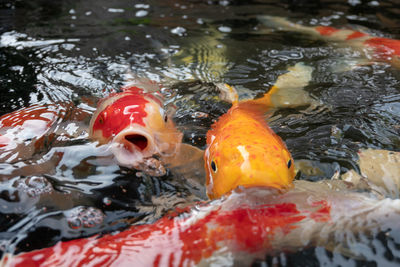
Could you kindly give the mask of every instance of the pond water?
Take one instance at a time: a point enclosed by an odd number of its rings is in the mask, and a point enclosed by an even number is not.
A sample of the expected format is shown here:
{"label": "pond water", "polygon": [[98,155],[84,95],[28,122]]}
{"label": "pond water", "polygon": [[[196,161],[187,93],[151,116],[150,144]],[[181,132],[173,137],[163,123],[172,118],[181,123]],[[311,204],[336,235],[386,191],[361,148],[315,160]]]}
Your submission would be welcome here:
{"label": "pond water", "polygon": [[[309,160],[324,172],[303,173],[300,179],[317,180],[330,177],[337,171],[357,170],[357,150],[368,147],[400,151],[400,72],[388,63],[370,64],[342,71],[341,66],[357,61],[364,56],[350,48],[303,34],[279,30],[269,30],[258,21],[257,15],[281,16],[304,25],[321,25],[339,27],[351,27],[377,36],[400,39],[400,10],[394,1],[324,1],[291,0],[281,1],[256,0],[252,1],[150,1],[61,0],[13,1],[5,0],[0,3],[0,116],[33,104],[73,103],[91,114],[95,109],[95,102],[121,87],[132,74],[166,84],[162,91],[169,106],[176,106],[175,121],[184,134],[184,142],[204,149],[206,133],[213,121],[229,109],[229,104],[216,100],[214,83],[225,82],[236,87],[241,97],[255,97],[267,91],[287,68],[299,62],[312,66],[314,70],[311,82],[305,89],[321,105],[316,108],[304,107],[277,110],[269,120],[270,127],[285,141],[295,160]],[[78,127],[79,133],[58,142],[45,144],[41,150],[23,161],[1,160],[0,165],[0,223],[0,246],[3,252],[20,252],[50,246],[60,241],[123,229],[134,223],[151,223],[176,206],[205,198],[200,194],[195,194],[191,186],[169,174],[162,177],[153,177],[100,160],[103,151],[89,140],[84,126],[68,124],[68,120],[59,120],[59,127]],[[353,259],[318,248],[312,248],[292,254],[281,253],[278,258],[266,258],[266,264],[272,264],[278,259],[283,265],[309,266],[328,265],[375,265],[381,258],[394,264],[398,260],[386,246],[385,238],[381,236],[382,250],[376,252],[376,260]],[[40,162],[53,159],[59,153],[63,153],[62,161],[53,169],[42,167],[15,174],[15,170],[28,166],[41,166]],[[84,125],[91,118],[81,120]]]}

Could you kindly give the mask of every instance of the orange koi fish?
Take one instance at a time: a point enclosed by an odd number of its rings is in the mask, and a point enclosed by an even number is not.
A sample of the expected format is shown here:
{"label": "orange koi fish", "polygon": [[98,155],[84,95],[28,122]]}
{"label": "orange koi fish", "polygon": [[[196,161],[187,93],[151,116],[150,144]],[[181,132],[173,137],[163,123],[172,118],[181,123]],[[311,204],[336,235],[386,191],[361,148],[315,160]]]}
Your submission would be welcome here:
{"label": "orange koi fish", "polygon": [[400,40],[373,36],[363,32],[346,29],[339,29],[327,26],[323,26],[309,27],[293,23],[282,17],[264,16],[258,16],[258,19],[265,25],[270,27],[279,28],[283,30],[301,32],[322,38],[329,41],[345,42],[346,45],[365,52],[368,58],[377,61],[384,61],[388,62],[394,66],[400,69]]}
{"label": "orange koi fish", "polygon": [[297,181],[294,189],[282,194],[275,194],[274,189],[262,188],[245,188],[241,191],[235,191],[226,198],[200,204],[196,208],[172,213],[149,225],[135,225],[122,232],[57,243],[55,246],[20,254],[15,256],[7,255],[3,258],[3,265],[8,266],[184,266],[204,265],[208,266],[212,264],[228,266],[232,265],[249,265],[257,258],[264,258],[266,254],[275,256],[282,251],[294,252],[307,247],[318,246],[352,252],[356,255],[362,257],[365,250],[361,243],[367,244],[373,240],[368,234],[387,231],[397,233],[400,229],[400,200],[374,198],[369,194],[349,191],[349,184],[335,185],[331,180],[320,183],[315,182]]}
{"label": "orange koi fish", "polygon": [[[91,139],[96,140],[101,144],[110,144],[113,154],[120,165],[146,171],[148,173],[155,176],[165,175],[165,170],[161,162],[156,159],[157,156],[163,158],[170,157],[174,155],[179,149],[182,137],[182,133],[177,130],[173,122],[166,113],[162,105],[162,99],[154,93],[146,91],[146,84],[141,84],[140,88],[136,86],[131,86],[123,88],[121,93],[115,93],[104,99],[99,102],[97,110],[92,117],[89,128],[89,135]],[[149,86],[156,86],[152,82]]]}
{"label": "orange koi fish", "polygon": [[[291,188],[295,174],[292,156],[279,136],[272,131],[265,120],[265,114],[268,109],[279,106],[288,106],[287,97],[296,94],[295,90],[300,92],[299,88],[304,87],[311,78],[312,68],[298,64],[287,73],[279,77],[275,85],[261,99],[242,101],[234,101],[232,107],[212,125],[212,129],[207,134],[207,147],[204,158],[207,176],[206,178],[207,194],[211,199],[218,198],[239,186],[247,187],[262,186],[284,189]],[[297,101],[300,105],[306,98],[297,97]]]}

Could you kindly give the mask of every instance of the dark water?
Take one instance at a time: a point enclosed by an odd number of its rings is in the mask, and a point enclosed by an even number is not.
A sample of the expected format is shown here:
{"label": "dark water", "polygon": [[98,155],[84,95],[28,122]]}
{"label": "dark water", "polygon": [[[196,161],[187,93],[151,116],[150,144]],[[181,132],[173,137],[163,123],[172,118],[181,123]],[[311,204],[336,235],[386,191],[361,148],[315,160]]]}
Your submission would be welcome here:
{"label": "dark water", "polygon": [[[0,115],[37,103],[46,104],[71,101],[86,108],[89,113],[94,111],[93,102],[120,87],[131,73],[167,83],[164,91],[167,101],[177,106],[175,120],[184,134],[184,142],[204,148],[206,133],[213,121],[228,109],[229,105],[216,101],[213,83],[222,81],[236,86],[242,97],[254,97],[268,90],[280,74],[284,73],[287,67],[302,61],[314,68],[313,78],[306,90],[324,105],[315,109],[304,107],[278,110],[270,120],[273,130],[284,139],[295,159],[307,159],[324,168],[325,174],[317,176],[303,175],[303,179],[317,180],[331,176],[337,170],[357,169],[357,150],[368,147],[400,151],[400,72],[388,64],[367,65],[347,71],[335,72],[331,69],[350,59],[356,60],[361,57],[350,48],[340,47],[305,35],[278,31],[266,33],[255,15],[283,16],[306,25],[352,26],[378,36],[400,39],[400,7],[394,1],[310,1],[304,0],[282,1],[85,1],[63,0],[13,1],[3,0],[0,5]],[[188,185],[170,175],[159,178],[139,175],[134,171],[96,160],[102,152],[89,141],[85,130],[81,135],[47,147],[38,155],[32,157],[31,162],[1,163],[0,174],[8,178],[0,186],[0,243],[4,252],[20,252],[53,245],[58,241],[122,229],[130,224],[152,222],[177,205],[201,198],[192,195]],[[279,257],[265,259],[269,266],[278,260],[282,265],[310,266],[327,265],[375,266],[382,259],[398,264],[391,251],[376,252],[376,260],[355,260],[317,248],[311,248],[294,254],[283,254]],[[9,178],[10,169],[17,169],[23,164],[31,164],[54,155],[58,151],[64,152],[63,161],[53,170]]]}

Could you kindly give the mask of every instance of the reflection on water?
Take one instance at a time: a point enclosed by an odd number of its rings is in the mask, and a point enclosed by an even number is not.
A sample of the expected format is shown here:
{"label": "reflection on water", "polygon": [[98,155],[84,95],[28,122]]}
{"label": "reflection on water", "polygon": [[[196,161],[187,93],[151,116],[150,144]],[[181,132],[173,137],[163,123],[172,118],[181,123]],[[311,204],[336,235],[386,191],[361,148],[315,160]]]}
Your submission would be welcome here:
{"label": "reflection on water", "polygon": [[[359,51],[300,33],[268,29],[256,20],[256,15],[270,15],[287,17],[295,22],[311,26],[321,25],[353,28],[377,36],[400,39],[399,10],[391,1],[217,1],[73,1],[6,1],[0,2],[0,116],[33,104],[48,105],[59,103],[68,103],[84,110],[87,118],[93,113],[98,100],[117,90],[133,76],[143,76],[162,83],[167,105],[176,107],[175,120],[184,134],[184,141],[203,149],[205,145],[205,134],[214,120],[228,109],[229,105],[218,99],[214,83],[223,81],[233,85],[238,89],[241,98],[253,98],[266,91],[286,68],[301,61],[313,67],[314,73],[311,83],[306,89],[321,106],[277,110],[270,119],[270,124],[276,133],[282,137],[296,160],[310,160],[322,173],[303,173],[302,179],[317,180],[331,176],[337,171],[357,170],[357,151],[361,148],[370,147],[395,150],[400,150],[399,70],[386,63],[372,64],[355,67],[364,56]],[[168,173],[162,177],[153,177],[118,166],[108,157],[110,152],[87,139],[87,119],[74,124],[68,119],[54,121],[52,131],[58,135],[53,139],[46,133],[39,149],[29,150],[29,158],[0,161],[0,176],[1,247],[8,252],[20,252],[52,245],[62,239],[68,239],[121,229],[133,223],[151,223],[175,206],[188,204],[200,198],[194,194],[193,185]],[[317,247],[295,253],[280,254],[279,258],[267,258],[267,262],[304,266],[328,264],[368,264],[381,260],[398,262],[392,255],[399,252],[385,236],[379,236],[376,247],[366,249],[374,251],[374,256],[356,260]],[[25,147],[32,147],[32,141],[26,140]],[[82,220],[80,216],[92,218],[88,221]]]}

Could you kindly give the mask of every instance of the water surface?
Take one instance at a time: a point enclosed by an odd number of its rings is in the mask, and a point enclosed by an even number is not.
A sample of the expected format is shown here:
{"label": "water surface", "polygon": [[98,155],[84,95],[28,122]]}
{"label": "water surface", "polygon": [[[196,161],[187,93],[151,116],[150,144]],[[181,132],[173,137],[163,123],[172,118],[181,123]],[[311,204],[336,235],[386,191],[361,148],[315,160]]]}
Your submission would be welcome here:
{"label": "water surface", "polygon": [[[71,102],[90,113],[94,111],[96,101],[119,88],[133,75],[139,75],[165,84],[163,91],[169,105],[175,105],[177,109],[174,118],[184,135],[184,142],[205,148],[205,135],[213,121],[229,109],[229,104],[217,100],[214,82],[225,82],[235,86],[242,98],[255,97],[267,91],[287,67],[302,61],[314,68],[313,78],[306,90],[321,106],[277,110],[269,120],[274,131],[283,138],[296,160],[305,159],[312,161],[325,172],[314,175],[302,175],[301,179],[318,180],[332,176],[335,171],[345,172],[350,169],[357,169],[357,150],[368,147],[400,151],[400,98],[399,71],[386,63],[367,65],[345,71],[336,71],[343,65],[364,57],[352,49],[297,33],[266,29],[256,20],[257,15],[270,15],[287,17],[291,20],[305,25],[324,25],[355,28],[379,36],[400,39],[400,10],[393,1],[194,1],[83,1],[67,0],[9,1],[0,2],[0,115],[37,103],[44,104]],[[0,162],[0,175],[4,181],[0,186],[0,242],[2,250],[8,252],[20,252],[53,245],[58,241],[121,229],[133,223],[150,223],[175,206],[202,199],[192,193],[190,185],[171,175],[155,178],[99,160],[103,151],[87,139],[87,133],[84,129],[79,134],[56,144],[50,144],[27,161]],[[268,265],[278,261],[283,265],[312,266],[325,265],[374,265],[383,260],[398,264],[397,250],[387,248],[389,240],[382,235],[374,241],[381,249],[371,248],[368,259],[352,259],[338,253],[332,253],[320,248],[312,248],[293,254],[282,253],[278,258],[265,258]],[[59,152],[64,154],[62,161],[55,169],[13,176],[12,171],[21,167],[51,158]],[[66,121],[59,127],[69,127]]]}

